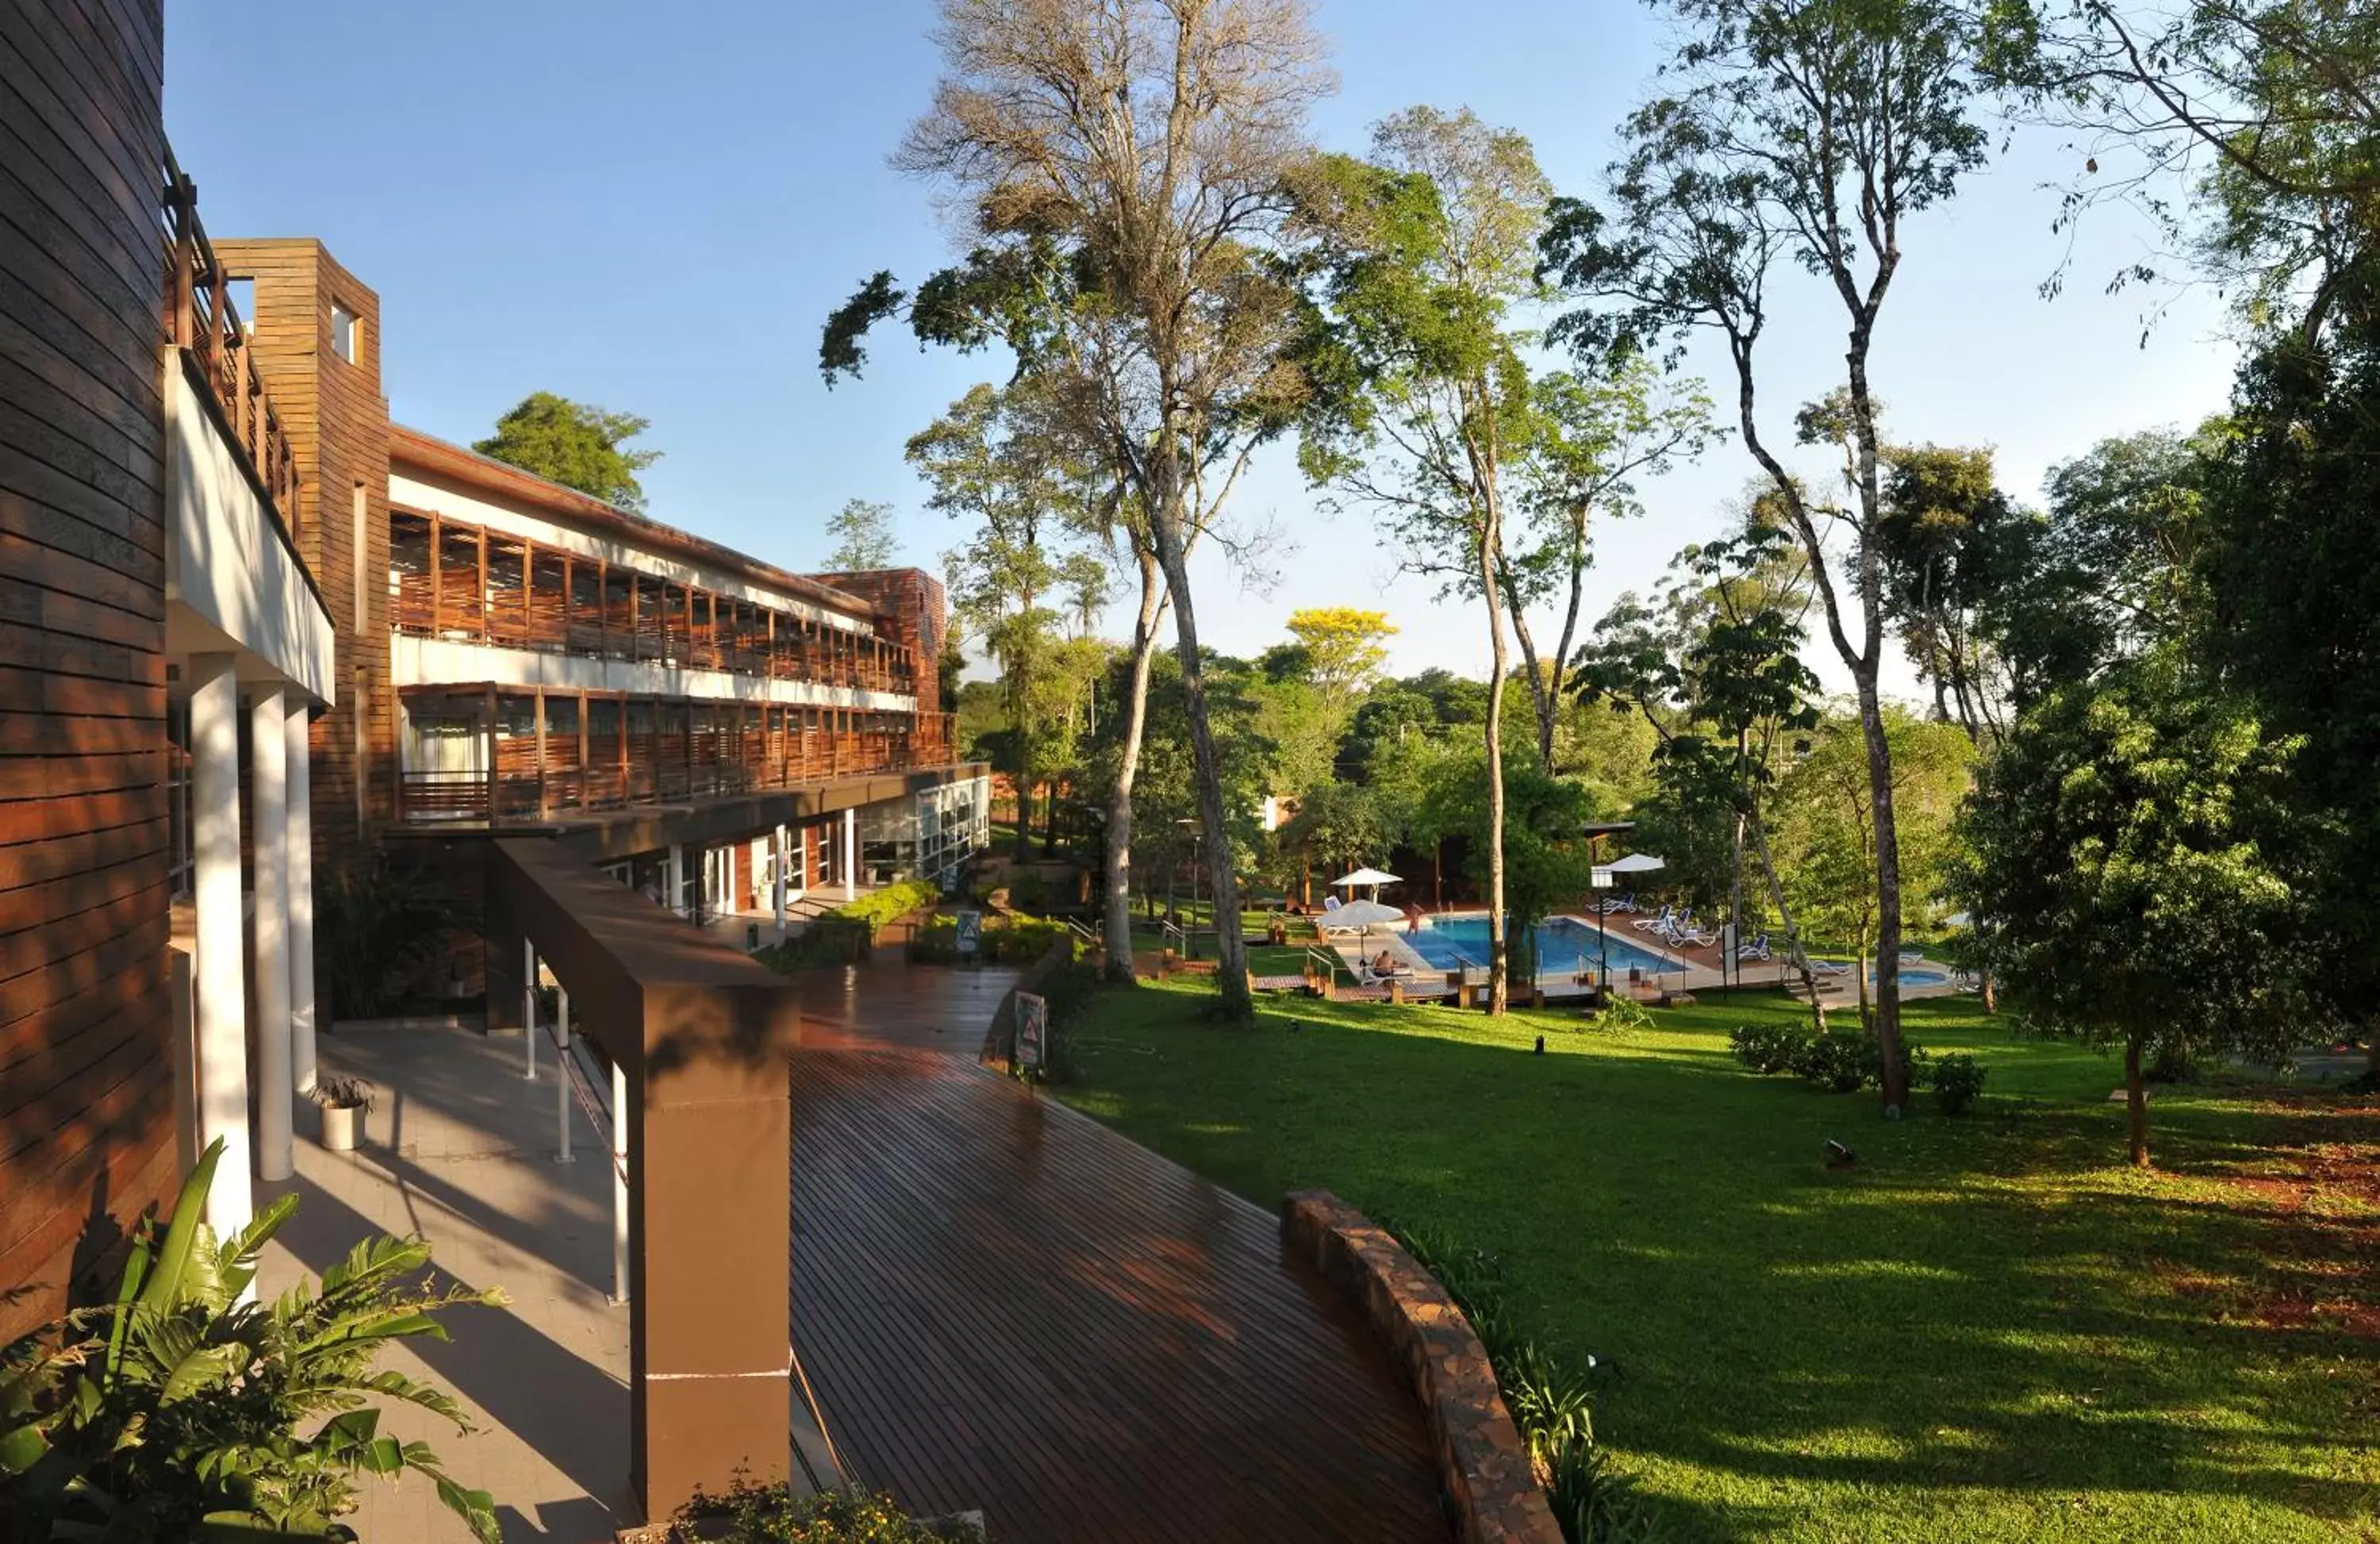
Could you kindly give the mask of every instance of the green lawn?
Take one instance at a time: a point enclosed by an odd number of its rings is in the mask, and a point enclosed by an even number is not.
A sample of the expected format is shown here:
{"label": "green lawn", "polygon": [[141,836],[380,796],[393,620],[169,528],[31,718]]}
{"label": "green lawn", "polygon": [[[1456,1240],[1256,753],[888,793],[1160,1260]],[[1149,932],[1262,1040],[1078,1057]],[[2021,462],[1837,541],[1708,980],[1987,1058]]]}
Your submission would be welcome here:
{"label": "green lawn", "polygon": [[[1077,1030],[1080,1078],[1064,1099],[1267,1206],[1293,1188],[1325,1185],[1375,1215],[1500,1251],[1517,1315],[1572,1365],[1591,1354],[1613,1368],[1599,1395],[1597,1429],[1686,1540],[2369,1540],[2380,1537],[2380,1192],[2372,1185],[2380,1113],[2278,1099],[2258,1083],[2160,1091],[2153,1105],[2161,1172],[2141,1176],[2123,1165],[2115,1060],[2070,1046],[2016,1039],[1965,1001],[1911,1006],[1912,1039],[1985,1060],[1991,1087],[1977,1113],[1881,1123],[1872,1093],[1842,1097],[1741,1070],[1726,1054],[1729,1027],[1794,1011],[1772,995],[1665,1014],[1642,1033],[1595,1032],[1559,1014],[1516,1015],[1501,1026],[1449,1009],[1275,1003],[1254,1031],[1217,1028],[1196,1015],[1209,985],[1183,980],[1105,995]],[[2301,1184],[2317,1143],[2362,1177]],[[1862,1161],[1843,1173],[1822,1164],[1826,1137],[1851,1142]],[[2342,1329],[2341,1299],[2358,1291],[2364,1339]]]}

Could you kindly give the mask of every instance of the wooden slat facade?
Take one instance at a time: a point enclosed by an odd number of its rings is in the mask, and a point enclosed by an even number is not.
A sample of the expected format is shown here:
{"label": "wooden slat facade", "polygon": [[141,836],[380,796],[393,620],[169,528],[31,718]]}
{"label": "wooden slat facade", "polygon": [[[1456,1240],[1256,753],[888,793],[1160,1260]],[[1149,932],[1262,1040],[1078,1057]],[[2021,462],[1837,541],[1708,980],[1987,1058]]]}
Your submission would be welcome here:
{"label": "wooden slat facade", "polygon": [[953,715],[643,697],[483,683],[406,687],[400,694],[419,723],[464,721],[480,742],[479,771],[408,771],[400,775],[399,819],[410,823],[480,821],[538,821],[566,814],[822,784],[843,779],[949,765]]}
{"label": "wooden slat facade", "polygon": [[94,1270],[137,1214],[177,1184],[166,955],[169,910],[164,608],[162,0],[0,0],[0,1342],[58,1313],[77,1278]]}
{"label": "wooden slat facade", "polygon": [[934,585],[929,623],[906,614],[876,616],[873,632],[857,632],[619,565],[555,550],[449,516],[396,506],[391,510],[386,539],[391,561],[391,623],[399,633],[506,648],[718,671],[928,698],[925,707],[936,709],[938,654],[918,652],[919,637],[941,638],[941,590]]}
{"label": "wooden slat facade", "polygon": [[[335,628],[338,688],[336,704],[313,722],[310,745],[315,877],[319,885],[349,869],[371,850],[374,826],[395,818],[395,695],[389,688],[389,413],[381,381],[381,322],[379,297],[335,261],[317,239],[216,239],[213,249],[228,274],[253,281],[251,346],[294,451],[298,478],[298,547],[319,583]],[[333,346],[334,307],[353,318],[352,360]]]}

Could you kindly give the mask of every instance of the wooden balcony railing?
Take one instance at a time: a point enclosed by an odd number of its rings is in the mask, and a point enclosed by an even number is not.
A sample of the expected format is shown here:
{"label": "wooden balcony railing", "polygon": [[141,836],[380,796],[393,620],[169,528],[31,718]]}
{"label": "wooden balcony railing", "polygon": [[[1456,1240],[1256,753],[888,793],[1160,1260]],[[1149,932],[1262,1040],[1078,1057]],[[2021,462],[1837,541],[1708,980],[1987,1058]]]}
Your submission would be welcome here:
{"label": "wooden balcony railing", "polygon": [[195,185],[182,173],[168,146],[164,169],[165,286],[163,317],[167,337],[187,353],[272,508],[294,541],[299,526],[299,477],[292,447],[254,363],[247,330],[229,295],[230,277],[217,260],[198,213]]}
{"label": "wooden balcony railing", "polygon": [[936,678],[905,645],[879,632],[862,632],[564,551],[434,513],[392,512],[393,627],[400,633],[524,650],[646,663],[915,696]]}
{"label": "wooden balcony railing", "polygon": [[477,740],[470,771],[405,771],[399,775],[400,818],[413,822],[544,821],[565,815],[808,786],[845,778],[950,765],[953,715],[631,698],[619,694],[443,686],[407,689],[407,707],[416,726],[442,721]]}

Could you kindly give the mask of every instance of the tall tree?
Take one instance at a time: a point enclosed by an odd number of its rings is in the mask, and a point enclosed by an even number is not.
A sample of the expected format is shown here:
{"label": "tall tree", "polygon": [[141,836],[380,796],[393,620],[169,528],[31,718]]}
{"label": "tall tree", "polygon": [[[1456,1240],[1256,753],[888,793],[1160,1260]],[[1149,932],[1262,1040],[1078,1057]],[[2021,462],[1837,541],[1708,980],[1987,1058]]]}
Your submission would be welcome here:
{"label": "tall tree", "polygon": [[1769,834],[1774,784],[1790,744],[1817,724],[1816,679],[1799,658],[1812,597],[1805,566],[1785,533],[1758,521],[1737,537],[1685,549],[1673,563],[1671,577],[1651,603],[1623,595],[1580,652],[1573,689],[1583,698],[1642,718],[1658,738],[1653,760],[1665,826],[1691,839],[1707,832],[1709,811],[1722,811],[1730,830],[1726,862],[1730,921],[1742,921],[1743,850],[1748,841],[1783,930],[1787,958],[1799,972],[1818,1028],[1825,1027],[1825,1008]]}
{"label": "tall tree", "polygon": [[899,545],[892,520],[893,507],[890,503],[854,497],[826,521],[826,530],[834,542],[825,560],[829,571],[843,573],[863,572],[892,566],[898,560]]}
{"label": "tall tree", "polygon": [[473,450],[626,510],[641,511],[645,494],[635,474],[661,458],[660,451],[625,448],[624,444],[650,427],[647,419],[577,403],[552,393],[537,391],[499,419],[492,436],[473,443]]}
{"label": "tall tree", "polygon": [[1087,440],[1107,446],[1138,504],[1170,598],[1220,942],[1219,982],[1225,1015],[1245,1022],[1253,1015],[1227,833],[1233,828],[1209,717],[1188,558],[1195,533],[1211,529],[1256,445],[1284,428],[1305,388],[1283,357],[1297,330],[1298,295],[1274,263],[1289,207],[1286,181],[1307,155],[1304,124],[1308,107],[1336,87],[1302,0],[942,0],[940,41],[948,70],[896,164],[947,185],[978,239],[965,264],[928,280],[912,303],[890,274],[879,274],[830,321],[820,357],[829,377],[862,363],[859,335],[905,305],[921,338],[965,347],[1004,342],[1026,370],[1051,377]]}
{"label": "tall tree", "polygon": [[[1879,680],[1887,626],[1884,612],[1882,444],[1869,366],[1877,329],[1903,260],[1903,222],[1951,195],[1961,175],[1984,162],[1987,138],[1976,116],[1986,44],[1969,8],[1945,0],[1670,0],[1688,34],[1666,73],[1669,87],[1626,122],[1627,152],[1611,176],[1608,210],[1568,200],[1560,204],[1545,246],[1548,265],[1570,289],[1597,302],[1562,320],[1557,335],[1586,348],[1710,329],[1722,339],[1736,383],[1737,428],[1785,522],[1805,547],[1829,639],[1852,679],[1866,747],[1876,829],[1879,964],[1876,1031],[1885,1067],[1882,1100],[1887,1118],[1897,1117],[1909,1097],[1900,1028],[1900,881],[1890,760]],[[1816,497],[1789,468],[1759,413],[1760,346],[1769,317],[1771,279],[1787,268],[1814,274],[1842,309],[1846,376],[1839,394],[1797,414],[1798,438],[1841,446],[1846,505]]]}
{"label": "tall tree", "polygon": [[1046,740],[1054,723],[1049,689],[1053,680],[1062,616],[1051,602],[1063,599],[1067,536],[1083,522],[1079,477],[1066,460],[1066,446],[1039,432],[1039,421],[1023,404],[1029,391],[978,385],[953,405],[946,416],[910,440],[907,456],[933,489],[929,506],[967,522],[963,541],[944,556],[953,612],[999,663],[1012,729],[1010,772],[1018,785],[1018,853],[1027,846],[1032,788],[1050,770]]}
{"label": "tall tree", "polygon": [[[2068,221],[2095,205],[2119,201],[2144,211],[2194,268],[2216,278],[2259,332],[2293,331],[2303,344],[2317,344],[2357,282],[2355,275],[2380,249],[2380,11],[2337,0],[2182,0],[2171,5],[2119,5],[2108,0],[2034,0],[2010,6],[2017,43],[1994,60],[1997,72],[2029,95],[2037,115],[2076,132],[2080,170],[2065,199]],[[2165,278],[2149,261],[2134,261],[2114,277],[2118,285]]]}
{"label": "tall tree", "polygon": [[1991,608],[2027,555],[2030,525],[2025,515],[1997,486],[1989,450],[1927,445],[1886,447],[1883,509],[1876,535],[1884,553],[1884,610],[1922,679],[1932,687],[1937,719],[1956,723],[1978,746],[2004,731],[2010,692],[2005,659],[1990,636]]}
{"label": "tall tree", "polygon": [[1384,612],[1339,607],[1297,609],[1290,614],[1284,626],[1304,656],[1305,672],[1339,730],[1343,730],[1364,692],[1379,673],[1387,658],[1386,640],[1399,631]]}
{"label": "tall tree", "polygon": [[2371,944],[2380,929],[2380,555],[2374,551],[2374,512],[2380,509],[2380,257],[2333,295],[2334,316],[2318,345],[2287,334],[2258,354],[2243,372],[2228,432],[2203,475],[2203,541],[2193,569],[2208,605],[2202,649],[2236,689],[2248,695],[2270,732],[2304,740],[2293,762],[2295,808],[2323,833],[2314,883],[2323,924],[2296,950],[2326,1016],[2358,1026],[2370,1057],[2370,1082],[2380,1083],[2380,968]]}
{"label": "tall tree", "polygon": [[1305,423],[1300,456],[1309,479],[1339,503],[1362,506],[1394,525],[1411,551],[1482,606],[1490,658],[1483,760],[1485,796],[1482,876],[1489,916],[1489,1013],[1507,1009],[1503,707],[1510,661],[1506,602],[1520,469],[1540,431],[1524,349],[1529,340],[1517,311],[1536,298],[1533,261],[1550,188],[1524,136],[1489,127],[1470,113],[1417,107],[1393,115],[1375,128],[1372,158],[1323,157],[1307,187],[1307,213],[1321,236],[1320,310],[1309,356],[1318,385]]}
{"label": "tall tree", "polygon": [[[1550,372],[1533,383],[1536,437],[1522,470],[1524,527],[1512,535],[1503,590],[1536,716],[1539,765],[1548,773],[1556,772],[1556,732],[1572,680],[1571,666],[1597,524],[1642,513],[1636,483],[1699,456],[1714,437],[1710,403],[1699,381],[1674,379],[1635,347],[1623,346],[1595,354],[1581,370]],[[1530,618],[1536,607],[1550,603],[1560,608],[1551,651],[1541,651]]]}

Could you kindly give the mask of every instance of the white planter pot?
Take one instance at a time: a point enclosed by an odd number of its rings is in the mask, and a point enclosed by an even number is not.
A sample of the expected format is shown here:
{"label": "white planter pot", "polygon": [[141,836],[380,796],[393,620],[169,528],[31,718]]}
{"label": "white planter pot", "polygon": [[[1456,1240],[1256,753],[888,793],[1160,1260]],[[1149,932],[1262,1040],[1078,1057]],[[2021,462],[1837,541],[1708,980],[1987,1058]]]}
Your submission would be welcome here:
{"label": "white planter pot", "polygon": [[353,1151],[357,1144],[358,1119],[362,1112],[360,1106],[336,1106],[324,1104],[319,1106],[321,1120],[321,1138],[323,1149],[334,1151]]}

